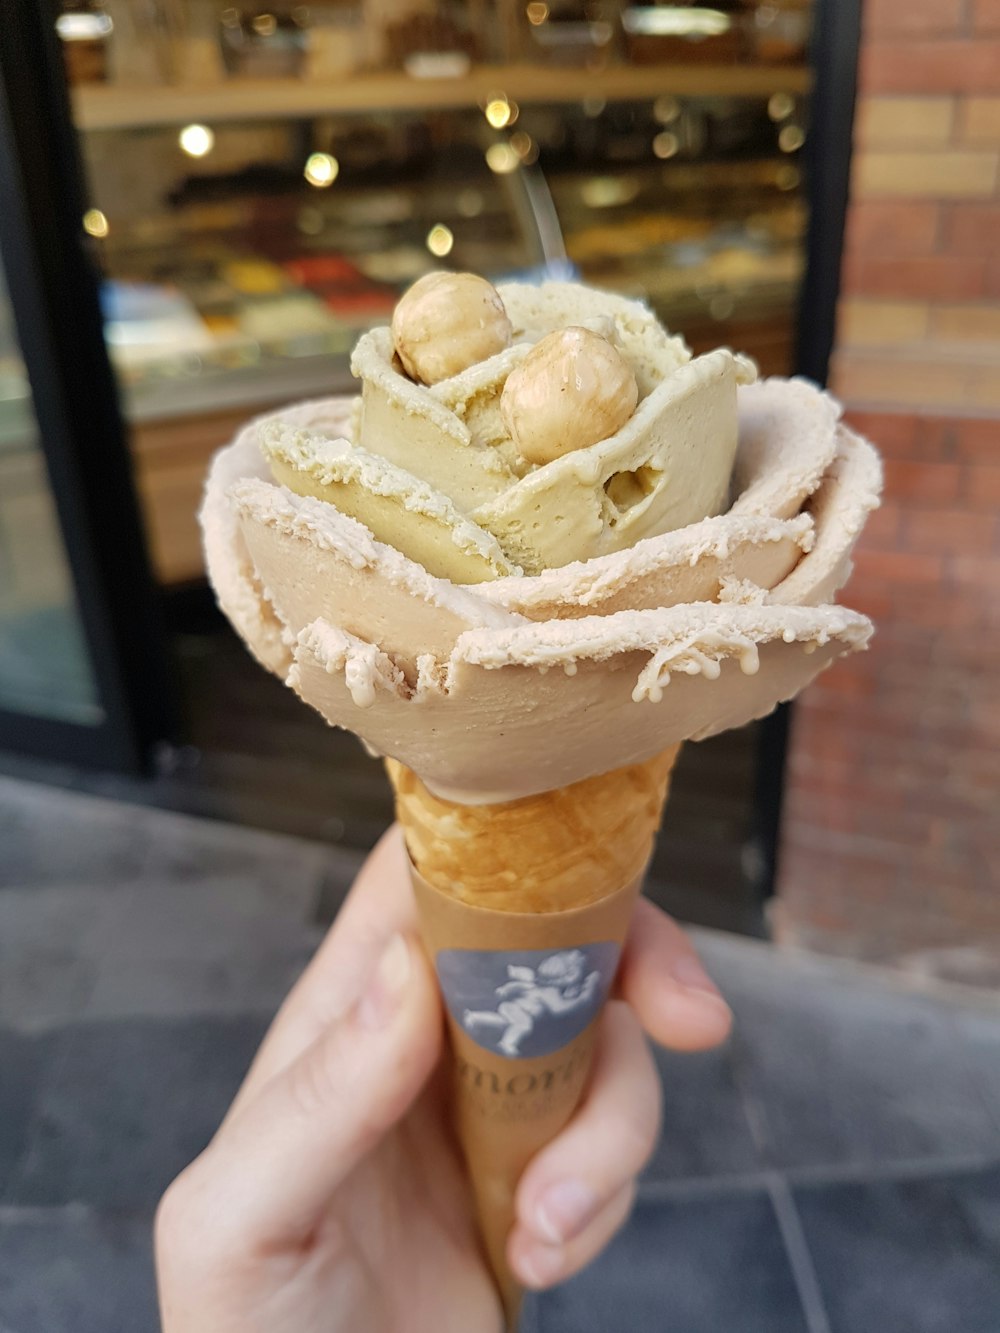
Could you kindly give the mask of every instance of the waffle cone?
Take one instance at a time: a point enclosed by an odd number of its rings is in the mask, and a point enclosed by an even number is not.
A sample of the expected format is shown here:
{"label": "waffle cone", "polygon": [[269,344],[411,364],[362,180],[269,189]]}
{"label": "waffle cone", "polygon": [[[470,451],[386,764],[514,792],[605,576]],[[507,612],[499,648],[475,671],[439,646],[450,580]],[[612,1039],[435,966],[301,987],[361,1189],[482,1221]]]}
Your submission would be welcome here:
{"label": "waffle cone", "polygon": [[533,797],[492,805],[463,805],[437,798],[404,765],[386,761],[396,796],[397,815],[405,833],[425,944],[434,960],[448,1016],[455,1125],[469,1171],[483,1243],[513,1329],[522,1294],[506,1263],[506,1243],[514,1218],[514,1192],[525,1166],[566,1124],[581,1099],[589,1073],[598,1019],[612,982],[634,904],[652,848],[679,746],[648,761]]}

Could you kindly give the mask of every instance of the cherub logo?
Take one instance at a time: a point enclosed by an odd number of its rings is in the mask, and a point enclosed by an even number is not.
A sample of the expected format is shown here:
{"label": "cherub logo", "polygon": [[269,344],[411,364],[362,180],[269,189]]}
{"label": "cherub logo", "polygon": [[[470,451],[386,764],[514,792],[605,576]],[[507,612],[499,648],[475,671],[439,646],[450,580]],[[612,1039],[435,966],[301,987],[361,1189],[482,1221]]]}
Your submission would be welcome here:
{"label": "cherub logo", "polygon": [[464,1029],[480,1045],[511,1058],[549,1053],[568,1043],[587,1026],[601,1005],[614,972],[618,950],[612,942],[604,942],[558,952],[524,951],[517,954],[451,950],[438,954],[438,970],[449,1008]]}
{"label": "cherub logo", "polygon": [[498,1042],[498,1050],[509,1056],[519,1056],[522,1041],[535,1029],[535,1019],[546,1013],[557,1015],[569,1013],[588,1005],[600,983],[600,973],[592,971],[584,977],[586,958],[580,950],[574,950],[552,955],[541,962],[537,969],[509,964],[506,969],[510,979],[495,989],[496,996],[501,1002],[494,1011],[465,1009],[462,1019],[463,1027],[470,1032],[479,1027],[503,1028],[503,1032]]}

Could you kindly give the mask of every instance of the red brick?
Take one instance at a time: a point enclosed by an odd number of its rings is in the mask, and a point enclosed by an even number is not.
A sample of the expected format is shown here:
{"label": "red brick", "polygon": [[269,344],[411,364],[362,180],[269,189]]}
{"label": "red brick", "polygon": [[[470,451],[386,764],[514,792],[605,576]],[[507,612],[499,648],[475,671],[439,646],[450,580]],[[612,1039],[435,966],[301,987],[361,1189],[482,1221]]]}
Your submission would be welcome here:
{"label": "red brick", "polygon": [[988,265],[983,289],[986,296],[996,298],[1000,297],[1000,258],[995,258]]}
{"label": "red brick", "polygon": [[888,497],[900,501],[934,505],[947,505],[956,501],[961,493],[964,477],[964,469],[958,464],[904,460],[890,457],[884,460],[885,478],[885,492]]}
{"label": "red brick", "polygon": [[917,555],[907,551],[858,551],[855,556],[855,567],[859,581],[865,579],[883,579],[902,584],[939,584],[944,575],[944,564],[940,556]]}
{"label": "red brick", "polygon": [[824,759],[811,774],[801,772],[793,766],[794,780],[789,789],[792,795],[800,789],[821,793],[838,795],[851,794],[857,802],[889,806],[900,806],[907,794],[902,786],[894,781],[881,778],[872,772],[860,773],[855,765],[838,764]]}
{"label": "red brick", "polygon": [[[975,602],[962,598],[947,598],[943,589],[935,595],[928,595],[927,591],[917,585],[901,585],[897,589],[894,599],[894,615],[898,624],[916,631],[939,633],[972,628],[980,624],[981,616]],[[886,632],[886,624],[882,625],[882,633]],[[879,645],[876,639],[875,648]]]}
{"label": "red brick", "polygon": [[996,253],[997,239],[1000,234],[1000,204],[991,203],[953,202],[945,206],[942,230],[942,247],[947,250],[972,256],[990,256]]}
{"label": "red brick", "polygon": [[899,548],[903,527],[903,508],[889,500],[883,500],[881,507],[868,517],[868,523],[864,525],[864,534],[860,547],[861,551],[895,551]]}
{"label": "red brick", "polygon": [[862,51],[860,76],[862,91],[871,94],[914,92],[929,95],[939,93],[994,93],[1000,78],[1000,40],[959,40],[938,39],[922,41],[877,40],[866,44]]}
{"label": "red brick", "polygon": [[[855,580],[846,595],[846,602],[853,610],[867,616],[875,622],[877,627],[888,620],[893,613],[894,605],[889,584],[880,584],[873,580]],[[876,544],[872,549],[880,549]]]}
{"label": "red brick", "polygon": [[864,29],[866,35],[899,34],[956,33],[963,27],[965,0],[866,0],[864,11]]}
{"label": "red brick", "polygon": [[959,423],[955,418],[947,418],[932,416],[924,416],[918,422],[913,457],[921,461],[945,462],[958,459],[959,455],[958,445]]}
{"label": "red brick", "polygon": [[[920,773],[920,784],[905,785],[897,780],[886,780],[883,787],[892,792],[898,804],[917,812],[965,821],[976,814],[966,795],[960,791],[948,790],[940,783],[931,783]],[[891,803],[878,796],[871,783],[863,788],[865,804],[876,809],[882,803],[885,813],[891,817]]]}
{"label": "red brick", "polygon": [[832,668],[822,674],[815,686],[821,696],[836,696],[837,700],[844,698],[865,698],[873,696],[876,692],[876,682],[872,674],[847,669],[846,663],[842,668]]}
{"label": "red brick", "polygon": [[865,804],[853,812],[853,825],[860,834],[878,839],[883,843],[895,844],[903,848],[911,848],[916,851],[934,845],[934,817],[927,812],[903,808],[893,812],[888,819],[886,810]]}
{"label": "red brick", "polygon": [[1000,32],[1000,0],[973,0],[973,6],[972,15],[974,27],[979,31],[990,32]]}
{"label": "red brick", "polygon": [[984,623],[984,608],[976,601],[953,597],[944,599],[929,598],[924,594],[911,591],[898,590],[894,600],[895,615],[904,623],[916,629],[924,629],[943,634],[952,632],[977,631]]}
{"label": "red brick", "polygon": [[889,502],[883,502],[882,506],[869,517],[864,530],[864,549],[879,550],[893,550],[899,545],[902,526],[902,509],[896,504]]}
{"label": "red brick", "polygon": [[967,511],[943,509],[936,511],[910,512],[905,521],[907,545],[912,549],[922,552],[965,555],[991,555],[997,526],[992,514],[971,513]]}
{"label": "red brick", "polygon": [[847,424],[858,433],[874,442],[882,453],[897,456],[908,457],[912,454],[920,420],[915,414],[902,415],[863,411],[851,409],[846,413]]}
{"label": "red brick", "polygon": [[848,256],[843,267],[844,292],[853,295],[880,296],[915,299],[948,300],[974,299],[982,295],[986,286],[987,264],[983,259],[960,256],[939,256],[897,259]]}
{"label": "red brick", "polygon": [[857,827],[856,818],[856,804],[850,796],[814,793],[800,789],[790,795],[788,806],[788,818],[800,819],[821,827],[846,832],[854,831]]}
{"label": "red brick", "polygon": [[[990,682],[983,679],[984,674],[992,675],[1000,658],[1000,629],[995,629],[971,636],[938,635],[931,647],[931,658],[936,676],[940,673],[946,678],[953,676],[960,678],[969,695],[970,703],[975,707],[975,700],[981,690],[985,690]],[[968,597],[969,602],[977,601],[976,597]]]}
{"label": "red brick", "polygon": [[947,573],[950,581],[961,587],[980,589],[992,598],[1000,597],[1000,558],[986,558],[979,556],[955,555],[949,558]]}
{"label": "red brick", "polygon": [[973,461],[986,462],[997,462],[1000,458],[1000,419],[966,419],[955,423],[957,452],[960,457]]}
{"label": "red brick", "polygon": [[941,208],[936,202],[863,200],[852,204],[849,211],[845,242],[848,253],[862,253],[868,256],[885,256],[902,257],[930,254],[934,249],[939,229]]}
{"label": "red brick", "polygon": [[978,510],[1000,511],[1000,450],[998,450],[997,466],[983,466],[972,464],[966,466],[964,484],[963,497],[971,508]]}

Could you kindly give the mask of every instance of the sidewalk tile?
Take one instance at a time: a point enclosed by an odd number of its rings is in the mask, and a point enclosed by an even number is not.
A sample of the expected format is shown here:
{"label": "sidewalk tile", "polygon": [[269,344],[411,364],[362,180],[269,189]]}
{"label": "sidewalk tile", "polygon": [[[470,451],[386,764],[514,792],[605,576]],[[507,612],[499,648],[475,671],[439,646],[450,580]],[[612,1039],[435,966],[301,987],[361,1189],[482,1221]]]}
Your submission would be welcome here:
{"label": "sidewalk tile", "polygon": [[806,1324],[775,1214],[767,1194],[755,1192],[669,1203],[640,1201],[627,1228],[591,1268],[538,1300],[535,1315],[537,1333],[703,1333],[733,1329],[743,1333],[806,1333]]}
{"label": "sidewalk tile", "polygon": [[794,1195],[830,1319],[831,1333],[996,1333],[1000,1326],[1000,1167],[934,1178],[798,1187]]}
{"label": "sidewalk tile", "polygon": [[20,1219],[7,1212],[0,1218],[0,1329],[5,1333],[155,1333],[159,1330],[148,1221],[97,1216],[84,1209],[33,1211]]}
{"label": "sidewalk tile", "polygon": [[102,1207],[151,1213],[168,1182],[201,1151],[221,1121],[263,1035],[267,1020],[257,1017],[159,1021],[126,1020],[80,1025],[64,1030],[61,1050],[41,1091],[22,1161],[8,1184],[7,1201],[17,1204],[53,1205],[76,1202]]}
{"label": "sidewalk tile", "polygon": [[762,1169],[762,1161],[755,1145],[734,1074],[731,1047],[696,1053],[654,1052],[663,1085],[663,1126],[657,1149],[646,1171],[646,1179],[658,1180],[750,1173]]}

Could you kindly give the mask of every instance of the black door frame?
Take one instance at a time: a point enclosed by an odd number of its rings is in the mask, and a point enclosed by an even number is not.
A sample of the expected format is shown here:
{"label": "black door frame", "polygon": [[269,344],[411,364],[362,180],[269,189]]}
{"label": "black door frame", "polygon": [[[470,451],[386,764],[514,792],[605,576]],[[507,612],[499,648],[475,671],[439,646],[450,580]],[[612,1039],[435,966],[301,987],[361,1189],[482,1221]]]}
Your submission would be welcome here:
{"label": "black door frame", "polygon": [[[825,387],[835,336],[842,253],[849,196],[853,129],[861,32],[861,0],[817,0],[811,56],[815,77],[804,160],[809,210],[806,269],[799,296],[793,371]],[[762,722],[757,746],[753,838],[755,865],[750,869],[764,899],[774,894],[779,870],[780,826],[793,705],[784,703]]]}
{"label": "black door frame", "polygon": [[57,6],[49,0],[4,0],[0,8],[0,250],[46,463],[104,719],[94,727],[0,709],[0,748],[81,764],[137,772],[144,768],[154,742],[172,733],[173,721],[165,640],[158,622],[158,594],[151,574],[133,481],[127,439],[103,336],[97,265],[82,226],[86,194],[55,26]]}

